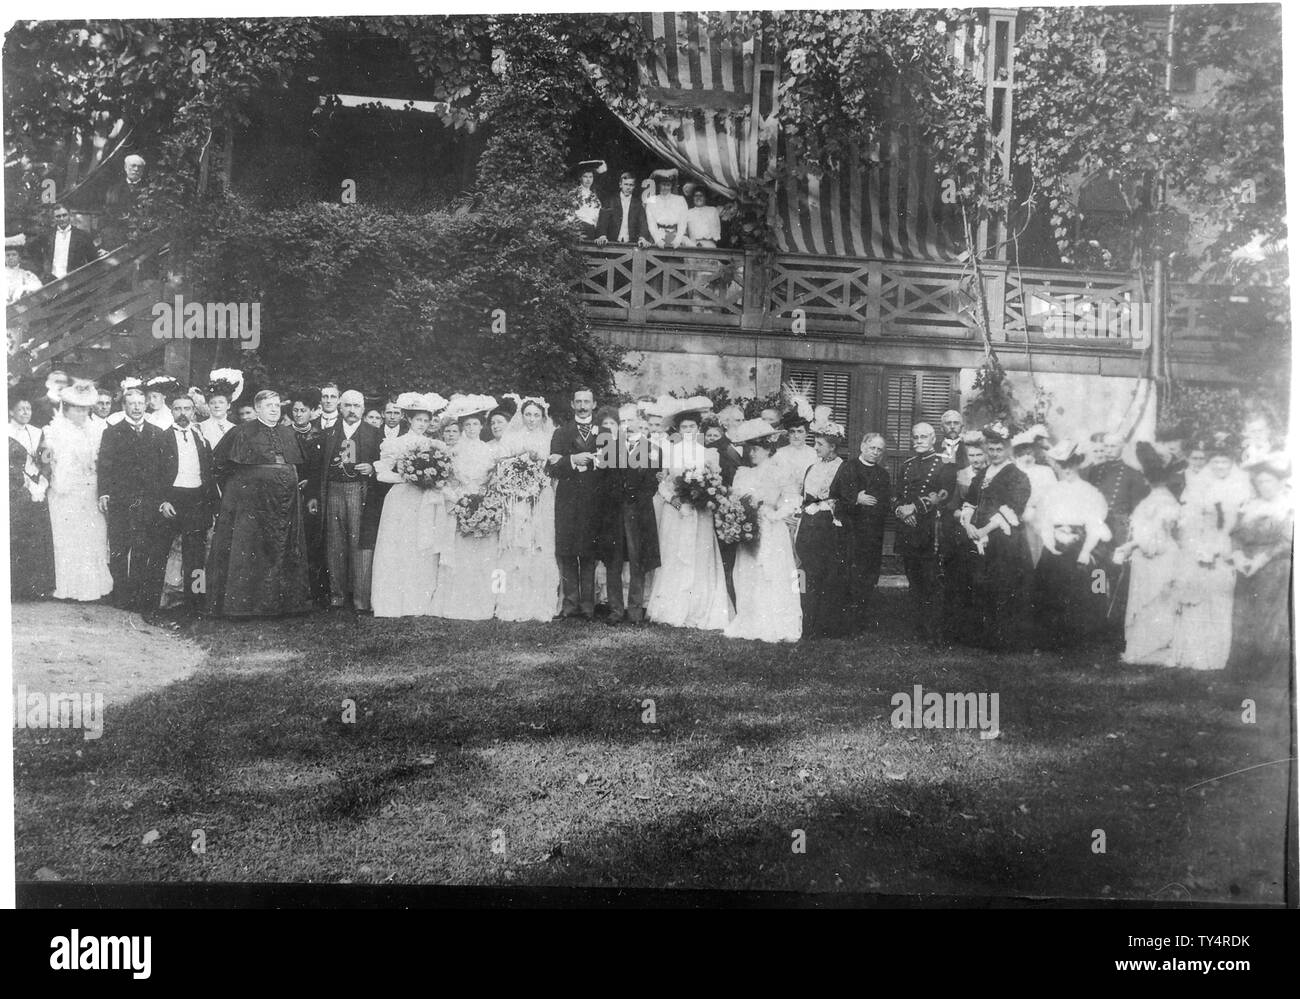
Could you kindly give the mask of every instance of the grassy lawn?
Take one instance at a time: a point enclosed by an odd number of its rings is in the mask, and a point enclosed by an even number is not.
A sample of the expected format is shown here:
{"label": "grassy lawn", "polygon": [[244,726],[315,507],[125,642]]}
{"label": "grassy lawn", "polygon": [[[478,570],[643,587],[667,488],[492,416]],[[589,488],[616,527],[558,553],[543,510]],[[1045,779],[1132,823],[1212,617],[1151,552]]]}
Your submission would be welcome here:
{"label": "grassy lawn", "polygon": [[[906,593],[892,591],[887,630],[868,639],[775,647],[666,628],[612,629],[601,625],[372,620],[338,612],[269,623],[198,623],[189,634],[207,656],[193,675],[108,709],[103,738],[88,741],[71,731],[15,731],[17,879],[30,880],[41,867],[69,880],[404,882],[754,889],[1218,900],[1281,903],[1290,765],[1268,766],[1194,787],[1200,781],[1292,755],[1287,689],[1244,689],[1223,675],[1122,667],[1111,653],[997,656],[965,649],[933,653],[905,638]],[[975,731],[893,729],[890,697],[919,683],[928,691],[999,693],[1001,737],[983,741]],[[1241,722],[1245,697],[1258,702],[1259,723]],[[203,830],[207,852],[191,851],[194,830]],[[343,721],[345,698],[356,702],[355,723]],[[1105,830],[1105,853],[1094,852],[1094,830]],[[654,700],[654,724],[643,721],[645,700]],[[807,852],[791,851],[801,829]]]}

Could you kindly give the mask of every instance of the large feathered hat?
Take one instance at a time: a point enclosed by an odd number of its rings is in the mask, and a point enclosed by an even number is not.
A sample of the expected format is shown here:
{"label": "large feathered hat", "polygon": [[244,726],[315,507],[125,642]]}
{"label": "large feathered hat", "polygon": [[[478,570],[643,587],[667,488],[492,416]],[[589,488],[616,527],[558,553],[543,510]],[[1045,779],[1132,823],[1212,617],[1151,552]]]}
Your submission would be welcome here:
{"label": "large feathered hat", "polygon": [[661,399],[661,405],[664,409],[663,415],[664,423],[676,427],[683,418],[693,417],[700,421],[704,414],[712,411],[714,403],[706,396],[694,396],[684,399],[670,398],[666,401]]}
{"label": "large feathered hat", "polygon": [[781,418],[781,427],[787,430],[802,426],[806,427],[811,424],[815,416],[814,410],[810,400],[805,394],[794,390],[793,386],[787,384],[784,388],[790,406]]}
{"label": "large feathered hat", "polygon": [[826,438],[832,441],[837,447],[842,443],[846,436],[845,428],[832,420],[832,408],[826,405],[816,406],[813,412],[813,418],[809,427],[809,432],[812,436]]}
{"label": "large feathered hat", "polygon": [[222,368],[210,371],[208,395],[223,394],[232,405],[244,390],[244,377],[241,370],[230,368]]}

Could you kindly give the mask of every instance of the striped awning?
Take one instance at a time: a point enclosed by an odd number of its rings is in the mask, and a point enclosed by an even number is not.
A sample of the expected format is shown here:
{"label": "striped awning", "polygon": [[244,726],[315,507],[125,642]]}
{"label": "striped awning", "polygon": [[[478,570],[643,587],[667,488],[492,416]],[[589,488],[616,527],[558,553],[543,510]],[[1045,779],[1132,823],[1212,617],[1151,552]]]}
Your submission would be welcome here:
{"label": "striped awning", "polygon": [[[653,59],[641,67],[641,96],[636,102],[611,97],[598,68],[588,63],[587,70],[616,116],[653,152],[726,198],[738,198],[742,184],[758,175],[758,143],[775,138],[777,154],[798,164],[799,152],[781,131],[779,107],[768,121],[760,121],[755,110],[755,40],[737,41],[724,30],[713,30],[703,14],[663,12],[642,15],[644,30],[661,43]],[[851,153],[835,174],[809,169],[796,172],[777,193],[775,226],[779,250],[786,252],[893,259],[950,260],[959,256],[954,220],[940,203],[940,184],[919,143],[901,129],[888,136],[870,166]],[[959,27],[948,33],[949,50],[955,61],[977,75],[983,70],[984,30]]]}

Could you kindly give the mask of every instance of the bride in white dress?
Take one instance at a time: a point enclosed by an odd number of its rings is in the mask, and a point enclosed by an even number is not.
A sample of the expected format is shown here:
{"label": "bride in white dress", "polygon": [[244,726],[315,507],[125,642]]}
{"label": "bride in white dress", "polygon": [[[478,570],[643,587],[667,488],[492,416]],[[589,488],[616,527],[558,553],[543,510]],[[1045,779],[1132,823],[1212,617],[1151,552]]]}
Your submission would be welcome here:
{"label": "bride in white dress", "polygon": [[791,481],[786,467],[775,457],[780,437],[765,420],[746,420],[732,431],[730,438],[737,446],[745,444],[745,452],[752,466],[738,468],[732,486],[733,497],[748,495],[758,506],[758,541],[738,546],[733,575],[736,598],[736,615],[723,631],[726,636],[772,642],[797,642],[802,634],[802,612],[793,549],[785,520],[799,509],[800,492]]}
{"label": "bride in white dress", "polygon": [[705,447],[699,432],[702,413],[712,408],[708,398],[697,397],[675,402],[681,407],[665,416],[665,425],[674,420],[682,440],[665,444],[659,494],[664,502],[658,513],[658,523],[661,564],[656,573],[646,612],[649,621],[676,626],[722,631],[733,615],[711,511],[700,511],[676,498],[675,480],[685,469],[709,467],[720,470],[717,450]]}
{"label": "bride in white dress", "polygon": [[454,542],[455,522],[450,509],[455,498],[448,485],[429,489],[404,479],[394,466],[410,436],[424,437],[434,415],[447,405],[437,394],[404,393],[396,401],[410,425],[404,434],[384,440],[376,467],[377,480],[394,484],[386,495],[377,534],[372,575],[371,599],[374,617],[428,616],[434,613],[434,599],[442,559],[449,556]]}
{"label": "bride in white dress", "polygon": [[107,563],[109,553],[106,520],[98,505],[97,462],[104,422],[89,420],[90,411],[98,397],[92,384],[84,381],[62,389],[63,415],[55,418],[46,429],[43,458],[52,467],[47,499],[51,521],[55,569],[55,587],[53,595],[56,599],[95,601],[109,594],[114,587]]}
{"label": "bride in white dress", "polygon": [[[497,595],[496,618],[509,621],[550,621],[559,609],[559,571],[555,555],[555,503],[554,480],[545,475],[541,493],[532,501],[514,501],[507,510],[500,534],[498,567],[504,570],[503,591]],[[548,457],[554,429],[545,398],[510,395],[503,397],[515,400],[517,407],[501,440],[501,456],[509,458],[524,454],[544,463]]]}

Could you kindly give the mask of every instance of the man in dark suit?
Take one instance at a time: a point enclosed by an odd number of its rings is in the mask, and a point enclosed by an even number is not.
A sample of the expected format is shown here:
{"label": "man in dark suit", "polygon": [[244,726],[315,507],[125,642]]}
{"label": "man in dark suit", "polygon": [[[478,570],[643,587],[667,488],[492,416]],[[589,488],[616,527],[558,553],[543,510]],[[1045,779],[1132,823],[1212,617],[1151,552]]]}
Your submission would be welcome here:
{"label": "man in dark suit", "polygon": [[555,552],[561,579],[563,599],[561,611],[555,618],[580,618],[591,620],[594,614],[594,584],[595,580],[598,484],[595,471],[599,446],[592,418],[595,397],[589,388],[576,389],[572,397],[573,421],[557,429],[552,437],[547,469],[556,482],[555,521]]}
{"label": "man in dark suit", "polygon": [[[609,611],[608,624],[643,624],[645,620],[644,597],[644,575],[660,565],[657,522],[653,503],[658,487],[658,472],[662,462],[659,452],[645,434],[645,427],[633,403],[618,410],[608,407],[598,412],[600,449],[597,475],[599,483],[596,509],[598,558],[605,564]],[[625,561],[629,566],[629,577],[625,603],[621,572]]]}
{"label": "man in dark suit", "polygon": [[364,396],[355,390],[341,394],[338,407],[339,417],[325,439],[322,455],[322,476],[320,497],[309,502],[309,512],[324,511],[326,556],[329,575],[331,607],[343,607],[350,593],[356,611],[370,611],[370,588],[369,569],[362,555],[362,523],[368,491],[375,478],[375,466],[382,443],[382,431],[362,421],[365,404]]}
{"label": "man in dark suit", "polygon": [[171,404],[172,426],[162,432],[159,489],[158,518],[154,531],[155,549],[150,568],[153,574],[148,587],[161,595],[167,561],[176,536],[181,535],[183,614],[196,615],[201,607],[205,588],[197,585],[196,572],[203,566],[207,531],[212,525],[219,497],[213,473],[211,450],[194,420],[194,401],[187,393],[172,392]]}
{"label": "man in dark suit", "polygon": [[633,243],[643,248],[649,245],[649,234],[644,207],[634,193],[635,179],[631,173],[625,172],[620,176],[620,191],[603,206],[597,219],[595,243],[601,247],[611,242],[625,244]]}
{"label": "man in dark suit", "polygon": [[885,452],[885,440],[879,433],[868,433],[862,440],[859,456],[843,462],[831,486],[830,497],[839,501],[840,516],[848,531],[850,617],[855,631],[879,628],[878,616],[870,612],[870,603],[880,575],[886,515],[891,495],[891,478],[881,463]]}
{"label": "man in dark suit", "polygon": [[99,506],[107,519],[110,571],[113,581],[112,604],[122,609],[151,614],[158,609],[161,586],[153,587],[155,550],[154,531],[160,500],[163,431],[144,419],[146,402],[144,393],[137,387],[124,392],[124,419],[103,431],[97,467]]}
{"label": "man in dark suit", "polygon": [[936,450],[944,461],[955,465],[958,470],[966,468],[969,463],[966,447],[963,441],[964,419],[957,410],[948,410],[941,416],[941,424],[944,436],[936,445]]}
{"label": "man in dark suit", "polygon": [[61,204],[55,204],[53,216],[55,228],[42,242],[40,260],[42,271],[42,280],[46,283],[60,279],[85,264],[96,259],[99,255],[90,233],[73,226],[71,213],[67,207]]}

